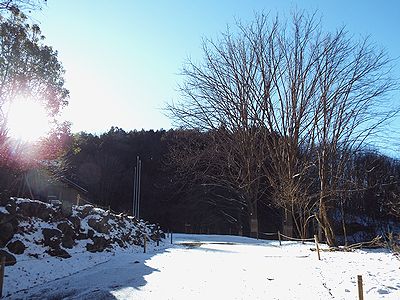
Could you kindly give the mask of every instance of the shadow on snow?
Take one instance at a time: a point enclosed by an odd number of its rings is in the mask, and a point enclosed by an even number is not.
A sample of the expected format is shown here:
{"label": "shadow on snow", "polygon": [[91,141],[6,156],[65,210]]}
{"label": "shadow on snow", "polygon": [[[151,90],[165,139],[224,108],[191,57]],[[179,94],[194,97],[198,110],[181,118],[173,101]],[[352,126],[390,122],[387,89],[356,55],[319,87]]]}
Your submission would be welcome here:
{"label": "shadow on snow", "polygon": [[146,265],[146,261],[157,255],[164,253],[169,247],[161,247],[148,253],[122,253],[112,257],[108,262],[99,264],[71,275],[38,285],[29,289],[17,292],[6,297],[3,299],[35,299],[39,300],[78,299],[94,299],[98,300],[117,299],[115,295],[121,290],[133,288],[134,289],[139,289],[147,284],[144,276],[160,271]]}

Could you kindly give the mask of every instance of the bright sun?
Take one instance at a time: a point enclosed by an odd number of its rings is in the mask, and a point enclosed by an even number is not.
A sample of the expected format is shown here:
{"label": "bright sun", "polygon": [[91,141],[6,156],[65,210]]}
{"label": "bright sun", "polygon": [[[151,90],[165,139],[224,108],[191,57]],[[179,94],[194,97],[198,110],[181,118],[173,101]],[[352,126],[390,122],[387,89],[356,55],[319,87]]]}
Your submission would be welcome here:
{"label": "bright sun", "polygon": [[37,140],[41,137],[46,136],[50,129],[50,119],[46,112],[46,110],[44,106],[38,102],[32,99],[23,99],[19,98],[12,102],[9,107],[8,114],[8,122],[9,136],[27,142],[32,142]]}

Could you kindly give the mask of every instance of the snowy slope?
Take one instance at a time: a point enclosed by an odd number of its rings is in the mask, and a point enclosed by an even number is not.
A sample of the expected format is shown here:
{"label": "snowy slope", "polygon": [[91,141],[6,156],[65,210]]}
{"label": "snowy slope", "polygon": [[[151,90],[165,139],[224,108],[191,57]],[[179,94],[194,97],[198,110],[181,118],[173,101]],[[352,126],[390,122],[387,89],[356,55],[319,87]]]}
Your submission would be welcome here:
{"label": "snowy slope", "polygon": [[[284,241],[281,247],[277,241],[261,241],[247,238],[227,236],[185,235],[174,235],[174,246],[167,239],[158,247],[153,244],[146,255],[138,250],[115,249],[111,252],[98,253],[87,256],[74,255],[68,260],[55,259],[45,264],[34,261],[6,268],[6,293],[11,294],[5,299],[357,299],[357,275],[363,275],[365,299],[400,299],[400,260],[385,250],[345,252],[321,252],[322,260],[318,261],[316,253],[309,250],[315,245]],[[16,292],[28,276],[42,278],[41,282],[24,291]],[[18,266],[24,268],[26,272],[16,272]],[[48,270],[54,270],[51,275]]]}
{"label": "snowy slope", "polygon": [[71,207],[70,211],[64,212],[60,206],[29,199],[11,198],[0,200],[0,256],[6,256],[5,281],[3,295],[14,294],[19,291],[25,291],[37,286],[59,279],[90,268],[110,260],[117,253],[132,252],[141,252],[145,238],[147,245],[150,249],[163,234],[156,226],[123,214],[116,214],[88,205]]}

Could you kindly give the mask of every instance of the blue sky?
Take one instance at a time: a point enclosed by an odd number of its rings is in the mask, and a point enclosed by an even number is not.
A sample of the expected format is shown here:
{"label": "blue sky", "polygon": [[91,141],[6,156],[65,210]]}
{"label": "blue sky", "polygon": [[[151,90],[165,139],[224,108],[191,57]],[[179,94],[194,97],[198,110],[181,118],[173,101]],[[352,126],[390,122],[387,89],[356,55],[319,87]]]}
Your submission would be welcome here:
{"label": "blue sky", "polygon": [[[167,129],[171,127],[171,122],[163,113],[161,109],[166,102],[179,99],[177,85],[182,79],[179,72],[186,58],[190,57],[196,60],[201,60],[201,38],[215,38],[226,29],[226,25],[234,25],[235,18],[245,21],[251,21],[255,12],[269,12],[273,15],[288,16],[293,9],[316,10],[322,16],[325,29],[332,31],[344,24],[355,37],[369,35],[380,46],[386,48],[392,58],[400,57],[400,1],[289,1],[223,0],[181,1],[91,0],[49,0],[46,8],[34,15],[34,19],[39,23],[46,38],[46,43],[58,50],[60,59],[66,70],[66,83],[71,93],[70,103],[63,116],[73,123],[73,131],[85,131],[95,133],[105,132],[112,126],[117,126],[126,130],[137,129]],[[393,75],[400,78],[400,61],[397,61]]]}

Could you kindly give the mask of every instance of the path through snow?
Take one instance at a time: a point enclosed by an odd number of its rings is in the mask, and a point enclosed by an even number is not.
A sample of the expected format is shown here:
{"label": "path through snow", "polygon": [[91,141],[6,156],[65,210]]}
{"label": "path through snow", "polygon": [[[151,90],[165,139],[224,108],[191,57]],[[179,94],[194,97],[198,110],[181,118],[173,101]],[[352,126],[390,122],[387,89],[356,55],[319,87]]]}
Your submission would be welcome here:
{"label": "path through snow", "polygon": [[[171,246],[167,242],[158,248],[151,249],[147,254],[122,251],[111,254],[102,263],[66,277],[33,287],[16,293],[12,289],[7,292],[11,294],[7,299],[230,299],[357,299],[356,279],[358,274],[363,274],[366,299],[400,299],[400,261],[386,250],[358,251],[352,253],[336,252],[322,252],[322,261],[318,261],[316,253],[309,250],[315,245],[292,242],[285,242],[281,248],[277,241],[259,241],[248,238],[225,236],[187,235],[176,235],[175,245]],[[9,273],[6,280],[24,280]],[[32,262],[31,269],[35,270],[36,266]],[[54,266],[55,269],[60,268],[59,264]]]}

